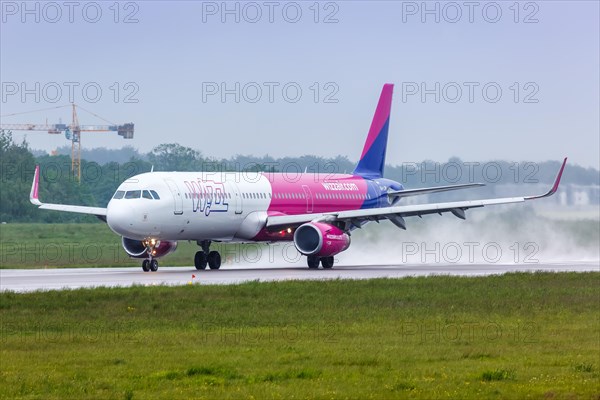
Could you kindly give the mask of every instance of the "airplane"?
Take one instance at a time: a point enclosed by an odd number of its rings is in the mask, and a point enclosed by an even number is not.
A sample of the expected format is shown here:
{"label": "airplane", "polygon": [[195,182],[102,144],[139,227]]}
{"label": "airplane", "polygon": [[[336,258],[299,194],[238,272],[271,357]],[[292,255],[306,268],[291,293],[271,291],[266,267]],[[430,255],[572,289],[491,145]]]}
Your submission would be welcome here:
{"label": "airplane", "polygon": [[372,221],[388,220],[402,230],[407,229],[405,218],[433,214],[450,213],[463,220],[468,209],[500,204],[519,203],[551,196],[557,191],[567,159],[565,158],[549,191],[541,195],[408,205],[399,204],[404,197],[483,186],[482,182],[413,189],[405,189],[402,183],[383,178],[392,100],[393,84],[384,84],[358,164],[351,174],[326,174],[304,173],[292,179],[282,173],[257,173],[255,180],[239,172],[151,172],[139,174],[125,180],[117,189],[106,208],[42,203],[38,196],[40,169],[36,166],[29,200],[41,209],[94,215],[107,223],[110,229],[122,237],[122,246],[129,257],[142,259],[142,268],[145,272],[158,270],[158,259],[176,250],[178,240],[195,241],[202,249],[195,253],[194,265],[197,270],[220,269],[221,259],[219,252],[210,250],[211,242],[271,243],[291,240],[299,252],[307,258],[308,268],[333,268],[334,256],[349,248],[353,231]]}

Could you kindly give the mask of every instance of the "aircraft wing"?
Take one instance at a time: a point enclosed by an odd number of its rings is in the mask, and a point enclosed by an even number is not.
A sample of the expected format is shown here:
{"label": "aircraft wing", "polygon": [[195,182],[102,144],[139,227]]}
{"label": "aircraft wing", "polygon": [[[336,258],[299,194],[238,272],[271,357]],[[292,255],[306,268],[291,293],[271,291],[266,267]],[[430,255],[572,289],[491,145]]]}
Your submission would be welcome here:
{"label": "aircraft wing", "polygon": [[399,198],[425,194],[442,192],[447,191],[476,187],[485,186],[485,184],[481,183],[473,183],[471,184],[463,184],[442,186],[426,188],[409,189],[405,190],[393,191],[388,191],[388,196],[391,197],[401,197]]}
{"label": "aircraft wing", "polygon": [[39,164],[35,170],[33,181],[30,194],[30,202],[42,209],[61,211],[93,215],[106,222],[107,208],[80,206],[74,205],[52,204],[42,203],[39,199],[38,195],[39,193]]}
{"label": "aircraft wing", "polygon": [[292,227],[313,221],[326,222],[343,221],[348,222],[353,226],[359,228],[366,221],[378,221],[382,219],[388,219],[398,227],[406,229],[404,217],[419,216],[436,213],[440,214],[449,212],[461,219],[465,219],[465,210],[473,208],[502,204],[518,203],[550,196],[557,191],[567,158],[565,158],[551,189],[542,195],[465,201],[397,206],[369,209],[351,210],[335,212],[304,214],[296,215],[270,216],[267,220],[266,227],[271,230]]}

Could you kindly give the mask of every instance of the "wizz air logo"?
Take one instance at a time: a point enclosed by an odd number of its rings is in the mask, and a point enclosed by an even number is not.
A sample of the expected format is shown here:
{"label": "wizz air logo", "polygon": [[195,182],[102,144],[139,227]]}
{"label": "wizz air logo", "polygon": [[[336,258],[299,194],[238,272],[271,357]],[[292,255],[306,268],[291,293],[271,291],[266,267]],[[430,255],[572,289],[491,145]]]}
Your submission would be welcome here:
{"label": "wizz air logo", "polygon": [[228,210],[229,204],[227,200],[224,184],[212,181],[183,181],[188,191],[188,197],[192,202],[192,211],[204,213],[204,215],[209,216],[211,212],[227,212]]}

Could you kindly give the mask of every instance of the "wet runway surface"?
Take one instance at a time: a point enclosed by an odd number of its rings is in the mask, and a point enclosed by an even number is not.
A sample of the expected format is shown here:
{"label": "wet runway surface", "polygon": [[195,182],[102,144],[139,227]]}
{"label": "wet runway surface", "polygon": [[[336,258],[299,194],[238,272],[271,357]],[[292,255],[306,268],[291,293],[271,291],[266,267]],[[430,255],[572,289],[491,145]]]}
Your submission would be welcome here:
{"label": "wet runway surface", "polygon": [[330,270],[315,270],[297,266],[276,266],[260,268],[253,266],[225,266],[218,270],[197,271],[192,267],[175,267],[161,266],[157,272],[144,272],[139,268],[80,268],[58,269],[8,269],[0,270],[0,290],[20,292],[43,290],[73,289],[87,287],[125,287],[135,285],[147,285],[226,284],[234,284],[249,281],[312,280],[327,279],[350,279],[395,278],[411,276],[446,275],[465,276],[478,276],[500,274],[520,271],[524,272],[545,271],[555,272],[568,271],[580,272],[589,271],[600,271],[600,266],[597,262],[586,262],[514,264],[419,264],[352,266],[336,266]]}

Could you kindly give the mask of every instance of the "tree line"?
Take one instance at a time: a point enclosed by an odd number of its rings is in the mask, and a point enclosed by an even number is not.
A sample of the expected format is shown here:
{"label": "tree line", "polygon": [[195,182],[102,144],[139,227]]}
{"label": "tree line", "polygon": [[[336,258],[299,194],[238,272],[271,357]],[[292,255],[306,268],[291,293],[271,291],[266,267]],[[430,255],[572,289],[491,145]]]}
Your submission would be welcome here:
{"label": "tree line", "polygon": [[[174,143],[160,144],[147,154],[142,154],[131,148],[126,148],[129,160],[109,161],[112,151],[118,158],[124,154],[118,150],[98,149],[105,162],[101,163],[82,159],[82,179],[79,183],[72,174],[70,156],[66,154],[49,155],[31,151],[27,142],[15,143],[10,131],[0,131],[0,222],[95,222],[95,217],[39,210],[29,203],[29,194],[35,166],[40,165],[41,173],[39,194],[43,202],[72,204],[105,207],[118,186],[127,178],[153,169],[157,171],[237,171],[251,175],[257,172],[282,172],[292,181],[303,173],[351,173],[356,164],[345,157],[327,158],[311,156],[275,158],[267,155],[261,157],[237,155],[228,159],[218,159],[207,157],[197,150]],[[490,184],[485,188],[477,189],[479,195],[493,195],[493,184],[550,184],[560,164],[558,160],[539,163],[497,161],[470,163],[453,158],[443,163],[429,161],[404,163],[386,167],[386,177],[401,182],[408,188],[460,183],[482,182]],[[570,164],[563,177],[564,182],[581,185],[599,185],[600,171]],[[83,154],[93,159],[94,149]],[[454,194],[446,194],[450,200]]]}

